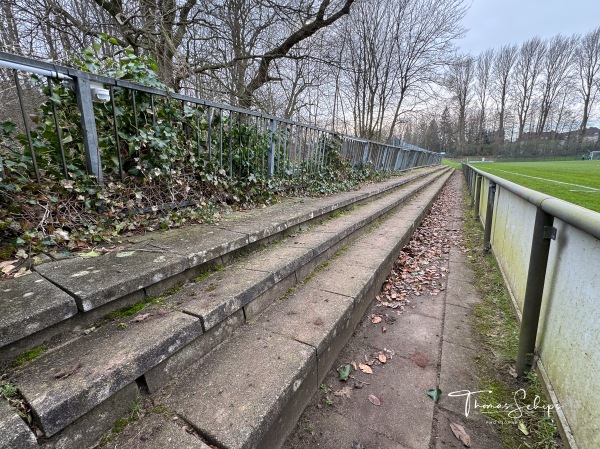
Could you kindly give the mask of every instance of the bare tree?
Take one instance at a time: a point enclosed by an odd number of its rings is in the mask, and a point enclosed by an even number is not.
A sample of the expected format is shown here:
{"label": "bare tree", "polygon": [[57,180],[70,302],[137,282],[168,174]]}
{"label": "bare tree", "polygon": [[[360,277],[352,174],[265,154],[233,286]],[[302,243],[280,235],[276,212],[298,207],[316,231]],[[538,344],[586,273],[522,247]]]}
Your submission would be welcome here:
{"label": "bare tree", "polygon": [[575,54],[575,62],[579,77],[581,82],[580,87],[580,92],[583,103],[583,115],[580,127],[580,132],[579,141],[581,142],[586,130],[590,112],[595,96],[599,89],[600,69],[600,26],[584,35],[580,41]]}
{"label": "bare tree", "polygon": [[480,151],[483,146],[486,115],[488,97],[491,81],[491,76],[494,58],[494,49],[489,49],[480,54],[477,58],[475,66],[475,77],[476,81],[474,90],[477,97],[479,109],[478,138]]}
{"label": "bare tree", "polygon": [[517,58],[518,47],[514,44],[510,44],[501,47],[496,54],[494,59],[492,75],[494,88],[492,94],[496,102],[498,110],[498,131],[497,129],[498,140],[501,144],[505,139],[505,119],[507,99],[509,91],[512,71]]}
{"label": "bare tree", "polygon": [[561,35],[557,35],[550,40],[544,57],[541,76],[541,88],[542,94],[540,104],[540,109],[537,127],[536,131],[539,136],[545,129],[549,114],[556,101],[559,99],[561,91],[565,89],[568,85],[569,79],[572,75],[572,67],[574,51],[576,47],[577,41],[575,37],[565,37]]}
{"label": "bare tree", "polygon": [[453,41],[463,36],[466,30],[459,24],[468,9],[463,0],[413,0],[406,3],[402,14],[396,19],[400,21],[400,30],[394,42],[397,53],[398,73],[396,78],[398,93],[395,109],[389,129],[388,142],[392,137],[406,99],[411,94],[418,96],[424,86],[429,86],[442,77],[440,70],[449,62],[453,48]]}
{"label": "bare tree", "polygon": [[515,93],[517,105],[517,112],[519,124],[518,136],[518,140],[522,140],[534,92],[535,87],[541,72],[543,59],[546,52],[547,46],[546,42],[537,36],[528,40],[521,45],[517,58],[514,74],[515,78]]}
{"label": "bare tree", "polygon": [[471,98],[475,64],[473,58],[469,55],[464,55],[457,58],[455,63],[451,64],[448,71],[445,82],[446,88],[452,93],[453,97],[457,104],[458,108],[458,144],[459,150],[462,150],[466,141],[465,136],[466,128],[467,108]]}

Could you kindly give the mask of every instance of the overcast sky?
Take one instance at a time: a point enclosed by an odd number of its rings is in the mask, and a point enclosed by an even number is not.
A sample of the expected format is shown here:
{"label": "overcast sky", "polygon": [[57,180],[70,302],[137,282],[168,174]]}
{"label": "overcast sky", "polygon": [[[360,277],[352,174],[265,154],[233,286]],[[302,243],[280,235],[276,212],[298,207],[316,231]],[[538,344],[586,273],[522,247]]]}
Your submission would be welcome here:
{"label": "overcast sky", "polygon": [[551,37],[560,33],[567,36],[577,33],[582,34],[600,26],[600,0],[472,0],[472,4],[462,23],[468,30],[465,38],[457,42],[463,52],[475,55],[489,48],[498,48],[504,44],[513,43],[519,44],[532,37],[537,35],[543,38]]}

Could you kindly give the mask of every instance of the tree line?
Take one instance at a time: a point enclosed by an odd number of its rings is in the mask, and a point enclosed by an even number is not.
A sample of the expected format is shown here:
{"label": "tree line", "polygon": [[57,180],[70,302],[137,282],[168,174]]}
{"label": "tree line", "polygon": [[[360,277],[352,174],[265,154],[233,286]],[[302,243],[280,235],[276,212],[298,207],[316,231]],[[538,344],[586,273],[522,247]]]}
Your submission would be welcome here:
{"label": "tree line", "polygon": [[421,132],[411,134],[408,138],[421,140],[425,146],[441,147],[458,154],[496,154],[506,151],[513,154],[534,155],[546,152],[576,152],[599,147],[600,140],[597,128],[591,127],[590,119],[600,88],[600,27],[581,35],[566,36],[559,34],[547,39],[535,36],[519,45],[508,44],[496,49],[489,49],[475,56],[462,54],[448,67],[443,84],[448,95],[446,103],[425,125],[420,124]]}
{"label": "tree line", "polygon": [[[465,0],[183,0],[4,0],[0,6],[0,50],[69,64],[69,60],[86,48],[93,48],[99,58],[118,58],[126,48],[155,60],[159,79],[177,92],[250,108],[375,140],[393,142],[400,139],[434,150],[460,154],[484,154],[501,151],[516,142],[557,141],[566,135],[579,146],[583,143],[600,85],[600,27],[579,36],[534,37],[519,45],[509,44],[474,55],[458,55],[456,44],[466,31],[461,24],[469,6]],[[8,71],[0,69],[0,85],[9,86],[12,81]]]}

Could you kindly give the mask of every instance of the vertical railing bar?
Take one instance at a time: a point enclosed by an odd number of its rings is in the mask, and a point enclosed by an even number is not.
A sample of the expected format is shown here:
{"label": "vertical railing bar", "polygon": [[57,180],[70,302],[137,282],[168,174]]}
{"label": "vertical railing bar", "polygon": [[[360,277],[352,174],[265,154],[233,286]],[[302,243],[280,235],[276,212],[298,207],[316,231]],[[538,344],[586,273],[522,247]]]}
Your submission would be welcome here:
{"label": "vertical railing bar", "polygon": [[122,158],[120,148],[120,143],[118,123],[117,114],[114,96],[114,87],[110,85],[109,89],[110,93],[112,110],[113,114],[113,126],[115,138],[117,157],[119,168],[119,173],[121,181],[124,181],[124,176]]}
{"label": "vertical railing bar", "polygon": [[[53,93],[52,82],[51,78],[47,76],[47,81],[48,85],[50,101],[52,105],[52,110],[54,122],[55,127],[58,139],[61,159],[63,168],[63,172],[65,179],[69,179],[65,153],[64,148],[62,137],[62,132],[61,128],[59,124],[57,111],[56,106],[52,98]],[[112,90],[111,92],[111,98],[112,96]]]}
{"label": "vertical railing bar", "polygon": [[152,121],[153,127],[156,127],[156,111],[154,98],[154,94],[150,94],[151,107],[152,117]]}
{"label": "vertical railing bar", "polygon": [[210,106],[206,106],[207,126],[208,126],[207,133],[207,141],[206,139],[208,153],[208,157],[209,161],[212,161],[212,109]]}
{"label": "vertical railing bar", "polygon": [[219,168],[222,169],[223,163],[223,112],[222,108],[219,108]]}
{"label": "vertical railing bar", "polygon": [[40,175],[39,171],[35,152],[34,148],[27,116],[23,102],[22,95],[23,97],[22,89],[19,82],[17,70],[13,68],[13,74],[17,91],[17,95],[19,102],[22,115],[23,121],[32,158],[33,165],[37,182],[40,183]]}

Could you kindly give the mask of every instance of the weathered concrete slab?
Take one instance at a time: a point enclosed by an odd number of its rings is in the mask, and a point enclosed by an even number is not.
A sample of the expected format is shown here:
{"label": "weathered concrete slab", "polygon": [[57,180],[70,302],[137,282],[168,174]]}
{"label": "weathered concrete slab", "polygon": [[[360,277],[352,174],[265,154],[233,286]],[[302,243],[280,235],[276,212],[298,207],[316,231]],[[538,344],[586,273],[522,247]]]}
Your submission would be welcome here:
{"label": "weathered concrete slab", "polygon": [[15,383],[32,408],[46,436],[53,435],[167,358],[201,334],[201,325],[198,319],[178,312],[161,310],[131,316],[123,325],[114,324],[105,326],[94,332],[43,356],[24,367],[16,376]]}
{"label": "weathered concrete slab", "polygon": [[0,347],[8,344],[71,317],[77,313],[77,308],[74,298],[69,295],[36,273],[30,275],[4,281],[0,285],[0,305],[2,312],[0,316]]}
{"label": "weathered concrete slab", "polygon": [[449,271],[451,274],[452,278],[456,280],[460,280],[473,283],[474,279],[474,275],[472,270],[463,259],[463,262],[449,261]]}
{"label": "weathered concrete slab", "polygon": [[228,317],[274,285],[274,276],[271,272],[245,269],[232,265],[219,272],[215,273],[204,280],[181,291],[170,297],[169,301],[179,309],[202,319],[203,330],[207,331]]}
{"label": "weathered concrete slab", "polygon": [[[399,357],[395,357],[383,366],[375,367],[373,376],[357,372],[352,373],[356,378],[370,383],[375,382],[372,377],[377,377],[376,386],[366,385],[361,389],[351,389],[351,399],[335,400],[335,411],[351,421],[360,423],[362,429],[382,434],[403,446],[411,448],[427,448],[429,443],[434,404],[426,393],[428,389],[436,386],[437,368],[433,367],[421,368],[409,360]],[[335,392],[347,385],[337,379],[337,374],[332,369],[324,382]],[[363,354],[349,354],[344,351],[340,357],[340,364],[345,361],[358,360]],[[368,399],[369,395],[373,395],[380,399],[381,407],[374,407]]]}
{"label": "weathered concrete slab", "polygon": [[0,449],[35,449],[39,447],[36,440],[35,436],[23,420],[4,398],[0,398]]}
{"label": "weathered concrete slab", "polygon": [[481,296],[473,285],[469,282],[461,280],[455,278],[453,274],[450,274],[447,285],[447,303],[454,305],[469,308],[471,308],[481,301]]}
{"label": "weathered concrete slab", "polygon": [[42,275],[75,297],[79,310],[85,312],[93,309],[168,278],[184,271],[188,266],[188,262],[185,257],[158,249],[152,251],[140,246],[102,256],[89,259],[75,258],[41,265],[35,269]]}
{"label": "weathered concrete slab", "polygon": [[315,205],[300,199],[293,199],[266,209],[260,210],[256,210],[240,213],[228,217],[219,224],[219,228],[222,229],[248,235],[248,242],[251,243],[264,239],[298,225],[315,217]]}
{"label": "weathered concrete slab", "polygon": [[[271,425],[275,423],[284,408],[307,381],[311,391],[317,389],[315,348],[267,331],[259,327],[245,326],[220,347],[218,353],[212,353],[198,365],[180,377],[157,397],[157,401],[173,410],[218,446],[231,449],[267,447],[260,444]],[[280,429],[283,436],[286,429]]]}
{"label": "weathered concrete slab", "polygon": [[195,436],[187,432],[175,421],[165,415],[155,414],[151,414],[143,419],[125,428],[116,439],[111,442],[110,447],[132,449],[210,449],[210,447]]}
{"label": "weathered concrete slab", "polygon": [[463,414],[459,415],[443,409],[439,408],[437,414],[437,425],[432,436],[435,449],[464,449],[465,446],[454,436],[450,427],[451,422],[457,424],[462,425],[471,439],[471,447],[475,448],[496,449],[502,449],[506,447],[502,442],[502,437],[496,426],[492,423],[483,424],[479,419],[476,425],[472,414],[468,418]]}
{"label": "weathered concrete slab", "polygon": [[289,239],[285,239],[274,247],[270,247],[264,250],[250,255],[247,259],[236,264],[239,268],[258,270],[270,272],[274,275],[274,282],[277,282],[291,274],[310,261],[313,255],[313,249],[309,246],[301,246],[294,243]]}
{"label": "weathered concrete slab", "polygon": [[319,378],[323,377],[352,333],[349,324],[354,305],[353,298],[303,286],[292,295],[284,300],[275,303],[262,314],[256,322],[256,324],[278,334],[292,338],[315,348],[317,353]]}
{"label": "weathered concrete slab", "polygon": [[218,257],[236,250],[248,244],[248,235],[244,233],[234,232],[222,229],[215,226],[199,226],[194,227],[171,230],[168,233],[152,235],[152,239],[145,243],[151,247],[162,248],[164,251],[186,257],[190,268],[197,266]]}
{"label": "weathered concrete slab", "polygon": [[439,406],[458,414],[464,414],[465,406],[465,397],[449,397],[448,393],[467,390],[474,391],[479,391],[479,380],[476,374],[475,366],[475,358],[477,355],[477,351],[445,341],[442,346],[441,368],[439,386],[443,393],[438,403]]}
{"label": "weathered concrete slab", "polygon": [[144,378],[150,394],[158,391],[170,383],[173,379],[199,360],[206,355],[217,346],[229,338],[235,330],[244,324],[244,314],[241,309],[236,312],[185,346],[155,367],[144,374]]}
{"label": "weathered concrete slab", "polygon": [[374,279],[374,274],[373,270],[361,266],[353,265],[348,265],[344,263],[344,255],[341,255],[334,263],[320,271],[314,278],[310,279],[306,284],[310,287],[345,296],[352,298],[356,302],[360,301],[373,283]]}
{"label": "weathered concrete slab", "polygon": [[470,309],[448,303],[446,304],[445,317],[445,326],[447,327],[447,331],[444,336],[445,341],[468,348],[476,350],[478,346],[474,339],[471,327],[472,317],[472,313]]}
{"label": "weathered concrete slab", "polygon": [[45,447],[55,449],[78,449],[94,447],[107,432],[111,431],[117,421],[130,415],[135,402],[139,400],[139,391],[135,381],[122,389],[58,433],[53,436],[46,441]]}
{"label": "weathered concrete slab", "polygon": [[[440,340],[442,333],[442,321],[437,319],[410,312],[399,315],[392,309],[380,307],[375,306],[371,309],[374,313],[385,314],[381,323],[376,325],[366,320],[356,333],[358,338],[363,337],[375,351],[382,351],[385,347],[395,353],[394,357],[402,357],[424,366],[436,367],[438,361]],[[386,327],[386,333],[381,332],[381,327]],[[374,327],[379,332],[372,332]]]}
{"label": "weathered concrete slab", "polygon": [[272,287],[258,296],[243,307],[246,322],[251,322],[263,311],[275,301],[281,298],[290,292],[293,287],[294,289],[299,280],[294,272],[278,282]]}
{"label": "weathered concrete slab", "polygon": [[282,449],[331,448],[338,448],[349,449],[362,447],[366,448],[389,449],[413,449],[402,445],[390,439],[385,435],[370,429],[366,429],[362,420],[354,421],[326,408],[319,408],[310,404],[306,411],[304,421],[298,423],[305,431],[296,431],[285,443]]}

